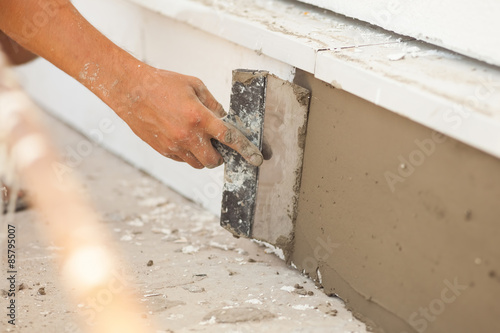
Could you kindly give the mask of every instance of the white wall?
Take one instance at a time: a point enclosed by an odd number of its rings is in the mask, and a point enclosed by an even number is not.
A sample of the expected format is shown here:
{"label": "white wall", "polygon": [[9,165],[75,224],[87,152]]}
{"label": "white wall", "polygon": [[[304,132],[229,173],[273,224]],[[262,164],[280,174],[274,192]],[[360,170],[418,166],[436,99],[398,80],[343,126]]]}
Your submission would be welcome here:
{"label": "white wall", "polygon": [[497,32],[500,31],[500,2],[495,0],[420,0],[416,1],[394,0],[298,0],[303,2],[311,4],[373,24],[394,32],[426,41],[495,65],[500,65],[500,37]]}
{"label": "white wall", "polygon": [[[231,77],[231,70],[238,68],[251,68],[268,70],[287,80],[292,80],[294,72],[293,67],[229,42],[147,10],[126,1],[116,0],[78,0],[73,3],[94,25],[116,43],[151,64],[162,68],[200,77],[226,109],[229,104]],[[87,134],[99,127],[99,122],[106,117],[112,120],[116,127],[111,133],[104,135],[104,145],[133,164],[158,178],[182,194],[202,204],[216,214],[220,212],[223,167],[212,170],[195,170],[184,164],[171,161],[161,156],[134,135],[125,124],[103,103],[75,81],[43,60],[38,60],[32,64],[25,66],[19,70],[24,85],[33,97],[47,110]],[[76,150],[77,146],[66,148]]]}

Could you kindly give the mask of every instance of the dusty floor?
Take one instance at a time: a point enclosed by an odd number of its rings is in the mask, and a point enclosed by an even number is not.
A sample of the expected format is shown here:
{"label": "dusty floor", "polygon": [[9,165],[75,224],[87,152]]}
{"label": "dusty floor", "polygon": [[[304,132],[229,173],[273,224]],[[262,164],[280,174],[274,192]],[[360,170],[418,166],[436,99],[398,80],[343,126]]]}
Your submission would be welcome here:
{"label": "dusty floor", "polygon": [[[315,287],[314,283],[291,268],[264,247],[245,239],[236,239],[218,225],[219,219],[101,148],[94,147],[91,153],[82,160],[75,169],[102,218],[102,222],[112,235],[121,254],[122,272],[117,272],[118,292],[130,292],[145,308],[142,316],[145,324],[160,332],[366,332],[365,325],[353,318],[339,299],[327,296]],[[65,295],[54,263],[60,249],[51,245],[43,233],[43,222],[36,221],[34,211],[25,211],[16,215],[18,247],[18,285],[23,284],[17,295],[18,310],[16,327],[7,324],[6,313],[0,313],[1,332],[82,332],[76,325],[100,308],[99,301],[85,304],[71,304]],[[46,122],[61,147],[75,147],[86,139],[49,117]],[[1,311],[5,312],[6,299],[1,297]],[[0,289],[6,289],[6,279],[1,278]]]}

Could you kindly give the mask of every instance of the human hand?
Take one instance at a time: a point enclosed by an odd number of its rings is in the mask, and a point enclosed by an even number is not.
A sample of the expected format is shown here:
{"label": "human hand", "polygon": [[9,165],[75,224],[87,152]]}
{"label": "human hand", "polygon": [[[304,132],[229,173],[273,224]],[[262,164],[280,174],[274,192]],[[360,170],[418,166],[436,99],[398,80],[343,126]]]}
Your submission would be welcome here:
{"label": "human hand", "polygon": [[252,165],[259,166],[263,161],[263,157],[259,149],[248,140],[241,132],[231,125],[224,122],[219,118],[226,114],[222,107],[199,79],[173,72],[157,69],[143,64],[134,72],[127,72],[122,78],[122,82],[127,82],[119,90],[118,95],[108,103],[139,137],[161,154],[174,160],[186,162],[195,168],[213,168],[222,164],[223,160],[221,156],[211,144],[212,137],[237,151]]}

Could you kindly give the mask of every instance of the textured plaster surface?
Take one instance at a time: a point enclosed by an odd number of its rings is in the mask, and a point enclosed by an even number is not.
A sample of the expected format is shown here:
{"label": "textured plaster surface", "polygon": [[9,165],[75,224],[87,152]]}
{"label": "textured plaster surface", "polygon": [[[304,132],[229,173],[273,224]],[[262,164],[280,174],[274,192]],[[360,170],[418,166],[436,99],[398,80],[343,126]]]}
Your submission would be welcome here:
{"label": "textured plaster surface", "polygon": [[500,328],[498,322],[500,287],[499,271],[500,247],[498,242],[500,207],[500,161],[450,138],[445,139],[428,129],[306,75],[299,75],[297,82],[312,90],[312,95],[294,248],[293,263],[322,283],[327,293],[337,294],[346,301],[348,306],[386,332],[497,332]]}

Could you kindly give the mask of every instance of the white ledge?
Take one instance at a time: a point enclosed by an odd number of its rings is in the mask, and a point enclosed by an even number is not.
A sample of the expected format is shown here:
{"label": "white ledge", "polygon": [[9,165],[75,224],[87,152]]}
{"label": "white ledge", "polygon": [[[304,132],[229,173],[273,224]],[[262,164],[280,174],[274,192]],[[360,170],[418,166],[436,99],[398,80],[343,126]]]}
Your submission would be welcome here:
{"label": "white ledge", "polygon": [[173,19],[183,22],[230,41],[314,74],[317,78],[394,112],[500,158],[500,72],[498,68],[410,38],[394,34],[361,22],[297,2],[284,0],[128,0]]}

